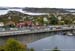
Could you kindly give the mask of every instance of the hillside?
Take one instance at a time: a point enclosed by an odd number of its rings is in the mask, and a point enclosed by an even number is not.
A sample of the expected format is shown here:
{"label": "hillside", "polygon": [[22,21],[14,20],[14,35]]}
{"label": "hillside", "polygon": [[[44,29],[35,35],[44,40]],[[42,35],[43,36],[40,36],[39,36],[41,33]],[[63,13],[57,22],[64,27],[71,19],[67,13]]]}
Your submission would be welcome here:
{"label": "hillside", "polygon": [[23,11],[31,12],[38,13],[68,13],[69,11],[64,10],[66,9],[59,8],[61,9],[57,8],[24,8]]}

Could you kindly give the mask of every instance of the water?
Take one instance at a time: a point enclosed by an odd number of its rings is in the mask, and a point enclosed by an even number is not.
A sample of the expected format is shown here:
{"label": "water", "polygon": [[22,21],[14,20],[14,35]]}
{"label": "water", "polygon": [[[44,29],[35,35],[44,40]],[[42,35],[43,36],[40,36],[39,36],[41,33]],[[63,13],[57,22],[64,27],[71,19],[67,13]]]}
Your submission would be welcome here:
{"label": "water", "polygon": [[52,36],[50,35],[54,33],[39,33],[35,34],[26,34],[22,35],[10,36],[0,37],[0,45],[6,44],[5,43],[8,38],[13,38],[23,43],[24,44],[28,44],[35,41],[39,40],[46,37],[50,36]]}
{"label": "water", "polygon": [[70,36],[58,35],[52,35],[54,36],[47,37],[39,40],[32,43],[29,43],[28,46],[30,48],[34,48],[35,50],[36,51],[49,51],[56,47],[58,47],[58,49],[60,49],[62,51],[75,51],[75,36]]}
{"label": "water", "polygon": [[34,48],[35,50],[36,51],[48,51],[49,49],[49,51],[56,47],[59,47],[57,48],[61,50],[62,48],[62,51],[75,51],[75,36],[71,36],[63,35],[62,36],[63,32],[49,32],[47,33],[42,33],[32,34],[28,34],[24,35],[26,34],[22,35],[12,36],[0,37],[0,45],[4,45],[5,44],[7,39],[9,38],[13,38],[19,41],[24,44],[27,44],[28,48]]}
{"label": "water", "polygon": [[3,15],[7,13],[9,11],[7,10],[0,10],[0,15]]}
{"label": "water", "polygon": [[75,12],[75,10],[65,10],[71,12]]}

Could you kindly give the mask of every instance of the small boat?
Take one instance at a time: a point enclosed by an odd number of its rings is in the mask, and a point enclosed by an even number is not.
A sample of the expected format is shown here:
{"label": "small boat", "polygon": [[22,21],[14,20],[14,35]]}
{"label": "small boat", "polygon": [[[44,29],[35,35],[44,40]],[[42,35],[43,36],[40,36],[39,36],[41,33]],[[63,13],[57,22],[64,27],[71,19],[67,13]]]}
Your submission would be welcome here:
{"label": "small boat", "polygon": [[66,35],[70,36],[74,35],[70,32],[66,32],[68,33]]}
{"label": "small boat", "polygon": [[75,31],[71,32],[75,35]]}
{"label": "small boat", "polygon": [[70,32],[64,32],[63,35],[73,36],[71,35],[74,35]]}

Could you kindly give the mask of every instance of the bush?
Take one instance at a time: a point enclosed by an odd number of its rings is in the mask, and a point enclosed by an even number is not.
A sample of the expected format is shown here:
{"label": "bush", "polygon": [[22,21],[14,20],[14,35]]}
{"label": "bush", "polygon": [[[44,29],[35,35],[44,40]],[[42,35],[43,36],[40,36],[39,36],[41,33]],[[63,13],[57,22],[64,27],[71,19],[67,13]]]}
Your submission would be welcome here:
{"label": "bush", "polygon": [[9,39],[8,39],[5,45],[5,46],[4,50],[7,51],[27,51],[27,46],[25,44],[25,46],[19,42],[11,38]]}
{"label": "bush", "polygon": [[0,46],[0,51],[4,51],[4,46]]}
{"label": "bush", "polygon": [[33,47],[32,49],[31,47],[30,51],[34,51]]}
{"label": "bush", "polygon": [[52,51],[60,51],[56,46]]}

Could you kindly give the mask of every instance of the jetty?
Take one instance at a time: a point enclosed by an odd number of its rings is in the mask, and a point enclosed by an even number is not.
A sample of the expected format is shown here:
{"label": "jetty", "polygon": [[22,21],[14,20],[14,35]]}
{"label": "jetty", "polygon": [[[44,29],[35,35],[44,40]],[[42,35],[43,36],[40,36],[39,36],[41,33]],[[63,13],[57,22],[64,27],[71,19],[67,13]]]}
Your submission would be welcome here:
{"label": "jetty", "polygon": [[[40,33],[51,32],[64,31],[70,31],[75,30],[74,26],[69,26],[71,27],[65,26],[50,26],[46,27],[37,29],[36,28],[32,29],[25,29],[27,28],[23,29],[21,28],[20,30],[16,28],[16,30],[10,30],[0,31],[0,36],[11,36],[16,35],[29,34],[33,34]],[[13,27],[13,29],[14,29],[14,28]]]}

